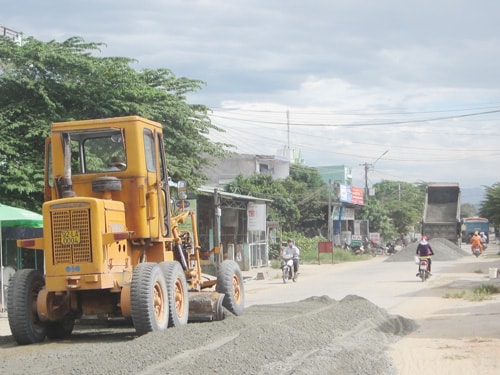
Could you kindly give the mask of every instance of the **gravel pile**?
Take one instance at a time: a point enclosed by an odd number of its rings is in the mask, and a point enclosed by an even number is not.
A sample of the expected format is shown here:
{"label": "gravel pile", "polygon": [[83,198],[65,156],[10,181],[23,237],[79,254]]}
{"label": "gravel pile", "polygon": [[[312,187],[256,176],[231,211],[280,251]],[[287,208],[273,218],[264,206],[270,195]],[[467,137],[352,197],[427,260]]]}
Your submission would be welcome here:
{"label": "gravel pile", "polygon": [[91,328],[87,327],[76,329],[69,345],[54,343],[43,343],[35,351],[33,346],[26,346],[22,355],[4,356],[0,362],[0,372],[7,374],[147,374],[314,374],[395,374],[396,370],[385,352],[390,344],[416,329],[414,321],[388,313],[362,297],[350,295],[339,301],[326,297],[312,297],[299,302],[273,305],[255,305],[248,308],[243,316],[237,317],[230,315],[223,321],[208,323],[195,323],[135,338],[126,332],[103,343],[102,332],[93,332],[98,336],[93,339]]}
{"label": "gravel pile", "polygon": [[[450,261],[458,259],[469,254],[451,241],[441,238],[434,238],[429,241],[435,255],[432,258],[432,260],[441,261]],[[419,242],[409,243],[405,248],[398,252],[392,255],[385,260],[386,262],[409,261],[413,261],[416,254],[416,250]]]}

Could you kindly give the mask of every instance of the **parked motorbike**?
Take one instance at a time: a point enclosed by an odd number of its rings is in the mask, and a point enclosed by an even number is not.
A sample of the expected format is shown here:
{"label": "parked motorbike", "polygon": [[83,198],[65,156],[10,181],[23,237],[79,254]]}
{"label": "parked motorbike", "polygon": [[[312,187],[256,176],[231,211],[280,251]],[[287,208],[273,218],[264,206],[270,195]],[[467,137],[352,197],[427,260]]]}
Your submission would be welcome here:
{"label": "parked motorbike", "polygon": [[387,242],[386,247],[387,250],[386,251],[387,255],[391,255],[396,253],[401,250],[401,246],[399,245],[394,245],[391,241]]}
{"label": "parked motorbike", "polygon": [[370,245],[372,256],[383,255],[388,255],[388,247],[380,243],[373,241],[371,241]]}
{"label": "parked motorbike", "polygon": [[282,258],[281,269],[282,267],[282,275],[283,283],[285,283],[289,280],[293,280],[295,283],[296,279],[296,275],[294,272],[293,260],[293,256],[291,255],[284,255]]}
{"label": "parked motorbike", "polygon": [[343,249],[352,253],[356,255],[360,255],[364,253],[364,247],[361,245],[355,245],[345,242],[343,246]]}
{"label": "parked motorbike", "polygon": [[418,275],[421,279],[423,283],[427,278],[431,277],[430,276],[430,273],[428,269],[429,264],[428,257],[419,257],[419,273]]}

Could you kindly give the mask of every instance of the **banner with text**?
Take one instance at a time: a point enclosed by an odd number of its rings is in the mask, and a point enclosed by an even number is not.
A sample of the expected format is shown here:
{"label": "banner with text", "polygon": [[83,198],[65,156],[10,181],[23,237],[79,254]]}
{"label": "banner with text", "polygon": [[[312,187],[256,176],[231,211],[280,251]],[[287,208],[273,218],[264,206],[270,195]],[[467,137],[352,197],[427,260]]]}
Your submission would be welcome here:
{"label": "banner with text", "polygon": [[340,194],[339,198],[340,202],[349,203],[359,205],[364,205],[364,188],[356,187],[348,185],[340,185]]}

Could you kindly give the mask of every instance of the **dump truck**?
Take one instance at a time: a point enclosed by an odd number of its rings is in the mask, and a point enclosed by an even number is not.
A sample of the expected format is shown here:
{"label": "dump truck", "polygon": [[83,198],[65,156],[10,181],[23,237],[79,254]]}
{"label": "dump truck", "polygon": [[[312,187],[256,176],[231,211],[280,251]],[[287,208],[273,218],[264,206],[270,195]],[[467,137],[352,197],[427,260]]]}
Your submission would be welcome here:
{"label": "dump truck", "polygon": [[422,235],[426,235],[429,239],[436,238],[441,238],[446,239],[460,246],[461,240],[460,209],[460,188],[458,183],[429,183],[426,188],[426,192],[423,217],[422,222]]}
{"label": "dump truck", "polygon": [[[45,147],[45,198],[42,208],[44,237],[18,240],[18,247],[44,250],[44,272],[32,269],[19,269],[12,278],[8,290],[8,321],[14,338],[20,345],[70,337],[77,319],[92,317],[108,319],[119,318],[130,319],[138,335],[183,325],[193,321],[210,321],[224,319],[226,311],[236,315],[242,314],[244,309],[244,285],[241,271],[236,261],[220,259],[220,248],[204,249],[199,246],[196,213],[187,209],[183,203],[187,198],[187,187],[185,181],[173,182],[169,177],[162,124],[137,116],[53,123]],[[202,272],[202,260],[212,260],[217,271],[212,276]]]}

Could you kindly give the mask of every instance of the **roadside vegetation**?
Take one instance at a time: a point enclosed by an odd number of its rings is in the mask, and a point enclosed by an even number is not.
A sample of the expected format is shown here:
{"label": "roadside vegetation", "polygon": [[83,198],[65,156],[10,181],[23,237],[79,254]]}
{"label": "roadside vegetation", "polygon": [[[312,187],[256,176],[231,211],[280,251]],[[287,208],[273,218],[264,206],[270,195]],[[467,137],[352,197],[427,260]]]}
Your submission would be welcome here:
{"label": "roadside vegetation", "polygon": [[442,298],[451,299],[462,299],[476,302],[485,300],[489,300],[493,299],[493,295],[499,293],[500,291],[496,286],[489,284],[482,284],[475,287],[471,290],[461,290],[456,292],[450,293],[446,293]]}

